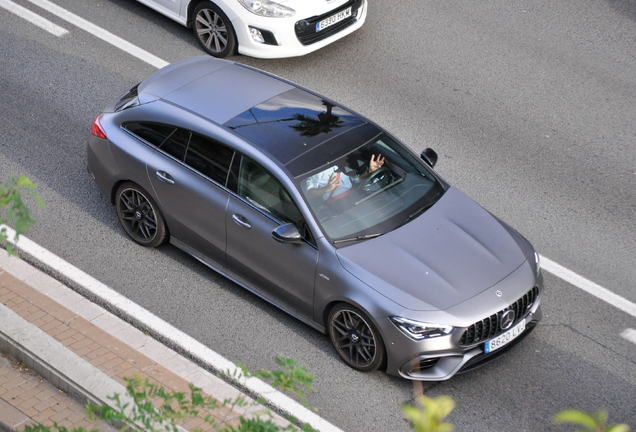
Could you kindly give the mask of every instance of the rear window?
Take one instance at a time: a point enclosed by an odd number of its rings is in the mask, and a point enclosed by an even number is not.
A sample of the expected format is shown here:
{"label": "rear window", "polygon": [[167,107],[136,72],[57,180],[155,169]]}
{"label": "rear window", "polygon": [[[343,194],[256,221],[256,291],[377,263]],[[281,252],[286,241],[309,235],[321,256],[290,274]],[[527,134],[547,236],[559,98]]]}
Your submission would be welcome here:
{"label": "rear window", "polygon": [[191,135],[189,131],[182,129],[177,128],[165,141],[161,144],[160,149],[180,161],[183,161],[187,145]]}
{"label": "rear window", "polygon": [[169,126],[164,124],[150,123],[131,122],[123,125],[124,128],[154,146],[159,147],[164,141],[176,128],[173,126]]}
{"label": "rear window", "polygon": [[220,184],[225,185],[229,169],[234,153],[234,151],[213,140],[193,133],[190,140],[185,160],[185,163]]}

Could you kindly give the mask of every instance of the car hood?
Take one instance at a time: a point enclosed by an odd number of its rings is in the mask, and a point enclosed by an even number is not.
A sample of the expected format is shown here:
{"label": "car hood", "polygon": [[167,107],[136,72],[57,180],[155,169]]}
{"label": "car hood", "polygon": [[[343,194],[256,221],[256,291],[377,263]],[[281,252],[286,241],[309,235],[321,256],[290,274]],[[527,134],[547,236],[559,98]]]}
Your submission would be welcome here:
{"label": "car hood", "polygon": [[526,259],[521,247],[523,243],[520,236],[458,190],[452,186],[436,204],[414,220],[395,230],[374,239],[338,249],[337,254],[343,267],[355,276],[393,301],[405,308],[413,310],[443,310],[460,303],[488,289],[517,269]]}

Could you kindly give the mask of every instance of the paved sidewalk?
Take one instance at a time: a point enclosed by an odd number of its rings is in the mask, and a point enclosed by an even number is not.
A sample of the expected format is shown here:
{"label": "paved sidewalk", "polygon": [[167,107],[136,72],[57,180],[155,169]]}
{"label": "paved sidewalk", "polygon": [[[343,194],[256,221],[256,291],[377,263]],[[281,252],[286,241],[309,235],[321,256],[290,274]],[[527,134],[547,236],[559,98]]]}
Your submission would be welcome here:
{"label": "paved sidewalk", "polygon": [[38,422],[49,424],[57,423],[68,428],[77,427],[83,427],[88,430],[99,429],[105,432],[114,432],[118,430],[102,422],[95,423],[88,420],[83,412],[84,406],[77,398],[65,393],[47,381],[40,375],[29,369],[23,362],[0,353],[0,429],[9,430],[21,430],[27,425],[32,425]]}
{"label": "paved sidewalk", "polygon": [[[95,403],[108,402],[107,397],[116,393],[125,394],[125,378],[137,374],[170,390],[189,392],[188,383],[192,382],[204,392],[220,401],[241,396],[250,399],[222,380],[193,363],[32,266],[0,249],[0,430],[21,430],[27,423],[36,422],[51,425],[56,422],[67,427],[81,426],[101,428],[106,425],[91,425],[81,412],[85,401],[89,399]],[[221,408],[210,413],[220,421],[226,421],[236,425],[241,414],[248,416],[263,411],[263,406],[255,405],[239,411]],[[209,431],[209,426],[198,418],[182,425],[186,429],[198,427]],[[274,420],[283,427],[290,424],[278,415]]]}

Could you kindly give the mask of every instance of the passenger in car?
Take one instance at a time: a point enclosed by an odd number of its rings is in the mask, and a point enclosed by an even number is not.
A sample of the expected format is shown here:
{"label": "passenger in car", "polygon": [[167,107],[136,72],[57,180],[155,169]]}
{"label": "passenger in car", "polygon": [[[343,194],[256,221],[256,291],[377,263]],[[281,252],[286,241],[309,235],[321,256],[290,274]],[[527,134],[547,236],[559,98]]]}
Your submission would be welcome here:
{"label": "passenger in car", "polygon": [[376,155],[372,154],[368,165],[368,169],[362,174],[352,177],[338,170],[338,166],[335,165],[306,179],[303,186],[303,190],[309,199],[322,196],[323,200],[330,204],[348,195],[352,190],[353,183],[356,183],[365,178],[384,165],[385,159],[381,154]]}

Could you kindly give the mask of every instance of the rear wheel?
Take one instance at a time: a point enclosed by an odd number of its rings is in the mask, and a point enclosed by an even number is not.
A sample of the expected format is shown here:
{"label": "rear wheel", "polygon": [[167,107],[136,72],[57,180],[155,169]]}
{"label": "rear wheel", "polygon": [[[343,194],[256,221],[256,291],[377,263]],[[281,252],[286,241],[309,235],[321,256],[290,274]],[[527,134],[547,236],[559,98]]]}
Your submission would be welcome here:
{"label": "rear wheel", "polygon": [[341,303],[335,306],[331,311],[328,318],[329,332],[332,342],[341,358],[353,368],[365,372],[370,372],[379,368],[384,362],[386,354],[382,338],[370,319],[358,309],[345,303]]}
{"label": "rear wheel", "polygon": [[234,30],[226,14],[216,5],[208,1],[203,1],[194,8],[194,16],[192,28],[197,39],[206,52],[215,57],[222,58],[226,57],[234,52],[236,44]]}
{"label": "rear wheel", "polygon": [[154,247],[158,246],[164,242],[167,236],[167,232],[165,222],[163,217],[157,206],[147,192],[133,182],[125,182],[118,189],[116,193],[116,205],[118,217],[121,224],[128,235],[136,242],[141,245],[148,247]]}

